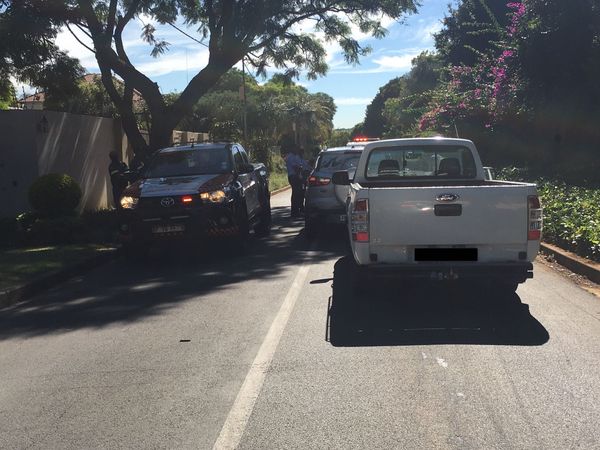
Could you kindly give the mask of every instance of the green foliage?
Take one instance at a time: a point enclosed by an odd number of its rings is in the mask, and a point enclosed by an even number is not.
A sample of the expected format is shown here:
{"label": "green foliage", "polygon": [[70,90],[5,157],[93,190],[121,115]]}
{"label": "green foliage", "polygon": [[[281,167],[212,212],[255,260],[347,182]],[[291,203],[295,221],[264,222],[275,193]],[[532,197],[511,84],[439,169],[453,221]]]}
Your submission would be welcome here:
{"label": "green foliage", "polygon": [[7,79],[11,75],[30,84],[41,88],[51,96],[62,96],[73,92],[76,88],[78,78],[83,74],[83,70],[78,61],[70,57],[56,46],[54,41],[63,22],[60,18],[47,16],[45,9],[58,2],[42,2],[31,0],[12,1],[8,0],[0,0],[0,79]]}
{"label": "green foliage", "polygon": [[248,144],[249,144],[250,157],[253,161],[263,163],[271,171],[273,167],[272,161],[273,162],[272,152],[273,148],[273,141],[266,136],[255,135]]}
{"label": "green foliage", "polygon": [[47,217],[36,220],[26,232],[24,235],[24,243],[27,245],[50,245],[75,243],[83,241],[83,237],[85,232],[84,224],[81,218],[76,216],[56,216],[54,217]]}
{"label": "green foliage", "polygon": [[502,39],[504,30],[509,23],[508,16],[510,10],[507,5],[509,0],[465,0],[460,2],[456,8],[449,7],[449,15],[444,18],[442,30],[435,35],[435,45],[441,59],[446,65],[457,66],[463,65],[470,66],[475,65],[483,55],[487,55],[494,44]]}
{"label": "green foliage", "polygon": [[212,141],[239,141],[242,133],[238,126],[236,122],[232,121],[224,121],[222,122],[215,122],[211,128],[210,132],[210,136]]}
{"label": "green foliage", "polygon": [[[600,261],[600,189],[589,188],[570,185],[564,182],[541,178],[537,180],[538,190],[544,210],[544,222],[543,239],[584,256]],[[499,172],[498,178],[516,181],[525,181],[529,176],[528,170],[509,168]]]}
{"label": "green foliage", "polygon": [[5,78],[0,78],[0,110],[5,110],[12,106],[15,106],[16,95],[14,87],[10,80],[11,79]]}
{"label": "green foliage", "polygon": [[49,174],[42,176],[35,180],[31,186],[28,193],[30,203],[34,210],[43,217],[56,217],[73,214],[81,199],[82,194],[81,189],[75,180],[71,177],[65,174]]}
{"label": "green foliage", "polygon": [[[82,243],[112,243],[116,242],[119,220],[117,212],[113,210],[100,210],[98,211],[85,211],[80,215],[47,216],[30,212],[22,214],[12,221],[16,226],[16,232],[8,243],[12,246],[35,245],[48,245]],[[4,223],[8,226],[9,222],[7,218]]]}
{"label": "green foliage", "polygon": [[[323,143],[330,137],[333,127],[333,119],[336,109],[333,99],[328,95],[321,93],[310,93],[304,88],[281,74],[276,74],[266,83],[260,86],[253,77],[246,75],[246,115],[248,135],[246,143],[251,151],[254,145],[264,148],[283,144],[287,140],[293,143],[296,139],[303,145],[308,147]],[[212,132],[215,126],[222,127],[222,123],[230,123],[231,127],[244,130],[244,103],[239,94],[239,89],[242,85],[242,74],[236,69],[227,73],[221,82],[199,100],[194,109],[193,114],[185,117],[179,125],[181,129],[192,131]],[[217,131],[216,136],[222,136]]]}
{"label": "green foliage", "polygon": [[15,218],[6,218],[2,217],[4,218],[0,218],[0,247],[6,247],[15,245],[18,241],[18,227],[17,222]]}
{"label": "green foliage", "polygon": [[420,134],[416,126],[419,119],[428,108],[433,98],[434,92],[439,83],[442,71],[441,62],[437,56],[428,52],[424,52],[412,61],[412,67],[409,73],[398,79],[399,94],[385,100],[382,115],[384,127],[384,137],[408,137]]}
{"label": "green foliage", "polygon": [[327,147],[338,147],[345,146],[351,139],[351,129],[333,129],[331,137],[327,142]]}
{"label": "green foliage", "polygon": [[[74,80],[57,74],[76,69],[52,43],[59,30],[77,27],[90,37],[107,89],[120,114],[124,129],[138,154],[144,155],[166,145],[174,129],[186,115],[190,115],[198,101],[218,83],[221,77],[239,62],[244,61],[260,75],[265,75],[269,66],[282,71],[287,78],[298,77],[302,70],[310,80],[325,74],[328,68],[324,43],[338,42],[346,61],[354,64],[371,49],[356,37],[355,28],[364,34],[379,38],[387,34],[382,25],[383,18],[401,19],[404,15],[416,12],[417,0],[385,1],[359,0],[355,1],[298,1],[294,0],[242,1],[217,0],[209,2],[170,0],[118,1],[114,0],[76,1],[0,0],[0,59],[0,76],[4,65],[19,72],[19,76],[36,81],[40,73],[42,81]],[[157,84],[132,64],[123,40],[123,31],[129,23],[142,15],[152,22],[179,28],[178,24],[185,24],[187,31],[180,30],[183,34],[205,45],[210,53],[205,67],[191,76],[189,84],[172,103],[167,103]],[[131,94],[134,89],[142,96],[148,107],[149,144],[143,138],[135,115]],[[145,24],[141,39],[151,46],[150,55],[158,57],[169,50],[169,43],[157,36],[157,27]],[[114,73],[121,78],[126,88],[121,94],[116,87]],[[298,126],[315,125],[303,120]],[[53,62],[59,70],[47,70]],[[311,23],[314,29],[306,30],[305,23]],[[46,94],[56,95],[48,89]]]}

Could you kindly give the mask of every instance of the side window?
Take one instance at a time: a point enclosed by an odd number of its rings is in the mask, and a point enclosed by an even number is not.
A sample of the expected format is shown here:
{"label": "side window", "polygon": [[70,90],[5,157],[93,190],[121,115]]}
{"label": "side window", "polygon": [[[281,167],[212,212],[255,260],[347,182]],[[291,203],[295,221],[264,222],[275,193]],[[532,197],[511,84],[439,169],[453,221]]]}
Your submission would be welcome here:
{"label": "side window", "polygon": [[236,170],[240,171],[244,163],[243,157],[240,151],[238,146],[233,146],[232,148],[235,166]]}
{"label": "side window", "polygon": [[249,164],[250,163],[248,155],[244,148],[240,146],[238,146],[240,153],[245,164]]}

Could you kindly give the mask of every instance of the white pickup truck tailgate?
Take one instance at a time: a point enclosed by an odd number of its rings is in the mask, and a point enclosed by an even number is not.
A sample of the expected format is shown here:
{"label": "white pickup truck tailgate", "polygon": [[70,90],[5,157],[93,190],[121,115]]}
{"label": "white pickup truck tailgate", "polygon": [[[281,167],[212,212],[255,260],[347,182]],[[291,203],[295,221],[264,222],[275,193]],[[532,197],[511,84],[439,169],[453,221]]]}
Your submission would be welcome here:
{"label": "white pickup truck tailgate", "polygon": [[[370,230],[371,246],[450,246],[465,245],[469,246],[488,245],[527,245],[527,205],[528,187],[513,185],[495,185],[491,186],[428,187],[407,187],[369,188]],[[436,205],[457,205],[450,208],[451,215],[460,210],[460,215],[444,216],[436,215]],[[453,201],[441,201],[437,200],[442,194],[452,194],[458,197]]]}

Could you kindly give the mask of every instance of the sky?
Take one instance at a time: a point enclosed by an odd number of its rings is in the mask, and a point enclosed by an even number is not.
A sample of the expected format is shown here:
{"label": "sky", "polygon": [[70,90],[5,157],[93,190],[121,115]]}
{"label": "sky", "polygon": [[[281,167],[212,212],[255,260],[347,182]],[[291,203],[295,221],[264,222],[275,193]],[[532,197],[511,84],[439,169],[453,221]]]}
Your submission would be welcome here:
{"label": "sky", "polygon": [[[441,29],[441,20],[447,12],[450,0],[422,0],[418,13],[405,17],[402,23],[384,19],[383,23],[389,33],[382,39],[374,39],[355,30],[355,36],[362,45],[370,45],[374,51],[362,58],[359,65],[354,66],[346,64],[336,43],[325,43],[329,72],[316,80],[308,80],[302,76],[298,82],[312,92],[323,92],[333,97],[337,107],[334,123],[335,128],[350,128],[364,119],[365,108],[377,93],[378,89],[390,80],[403,74],[410,70],[411,60],[423,51],[434,49],[433,34]],[[190,78],[205,66],[208,59],[208,50],[171,27],[155,24],[149,17],[140,17],[128,25],[124,33],[125,48],[133,64],[157,83],[163,93],[183,90]],[[88,72],[99,72],[94,55],[82,46],[68,30],[64,28],[57,37],[57,45],[73,57],[77,57]],[[150,54],[151,47],[140,38],[143,24],[151,24],[157,27],[156,37],[170,42],[169,51],[155,59]],[[74,30],[81,41],[86,42],[88,37]]]}

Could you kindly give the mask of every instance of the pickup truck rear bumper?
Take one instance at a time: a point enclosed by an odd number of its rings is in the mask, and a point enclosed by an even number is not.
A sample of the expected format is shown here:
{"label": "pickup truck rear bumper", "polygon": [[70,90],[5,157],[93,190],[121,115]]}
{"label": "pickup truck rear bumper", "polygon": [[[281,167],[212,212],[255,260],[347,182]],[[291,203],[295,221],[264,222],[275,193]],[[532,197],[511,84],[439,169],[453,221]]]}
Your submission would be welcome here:
{"label": "pickup truck rear bumper", "polygon": [[374,264],[358,267],[367,277],[402,278],[416,278],[440,281],[450,280],[480,280],[499,281],[509,283],[522,283],[533,277],[533,264],[529,262],[501,263],[462,263],[458,262],[446,263],[434,262],[436,263],[418,263],[391,265],[387,264]]}

